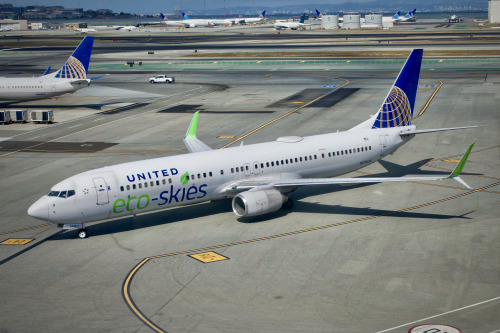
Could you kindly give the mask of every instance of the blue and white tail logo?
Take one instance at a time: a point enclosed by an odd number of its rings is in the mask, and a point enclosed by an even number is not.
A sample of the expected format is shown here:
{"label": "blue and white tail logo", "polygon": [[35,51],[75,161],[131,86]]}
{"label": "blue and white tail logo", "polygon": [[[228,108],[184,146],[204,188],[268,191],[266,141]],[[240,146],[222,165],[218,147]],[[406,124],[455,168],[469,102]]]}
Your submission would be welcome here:
{"label": "blue and white tail logo", "polygon": [[372,128],[386,128],[404,126],[410,125],[412,118],[412,112],[408,98],[404,92],[396,86],[393,87],[383,104],[380,110],[377,118]]}
{"label": "blue and white tail logo", "polygon": [[55,76],[56,78],[71,79],[86,79],[91,55],[94,37],[92,36],[86,36],[83,40],[73,53],[68,59],[64,66],[57,72]]}
{"label": "blue and white tail logo", "polygon": [[373,129],[380,128],[390,128],[411,125],[413,114],[421,64],[423,52],[423,49],[414,49],[411,53],[388,94],[377,114],[372,127]]}

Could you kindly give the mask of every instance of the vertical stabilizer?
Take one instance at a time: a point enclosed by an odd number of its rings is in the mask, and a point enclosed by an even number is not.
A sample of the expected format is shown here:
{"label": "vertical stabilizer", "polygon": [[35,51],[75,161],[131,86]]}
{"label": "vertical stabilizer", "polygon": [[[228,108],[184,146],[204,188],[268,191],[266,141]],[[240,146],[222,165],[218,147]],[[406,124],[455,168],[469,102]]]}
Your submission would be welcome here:
{"label": "vertical stabilizer", "polygon": [[92,36],[86,36],[83,40],[73,53],[68,59],[64,66],[55,74],[55,78],[74,79],[86,79],[93,45],[94,37]]}
{"label": "vertical stabilizer", "polygon": [[305,22],[305,18],[306,14],[305,13],[303,14],[302,15],[300,19],[299,23],[303,24]]}
{"label": "vertical stabilizer", "polygon": [[414,49],[410,54],[405,64],[399,74],[377,114],[374,122],[371,128],[387,128],[411,125],[419,77],[423,52],[423,49]]}

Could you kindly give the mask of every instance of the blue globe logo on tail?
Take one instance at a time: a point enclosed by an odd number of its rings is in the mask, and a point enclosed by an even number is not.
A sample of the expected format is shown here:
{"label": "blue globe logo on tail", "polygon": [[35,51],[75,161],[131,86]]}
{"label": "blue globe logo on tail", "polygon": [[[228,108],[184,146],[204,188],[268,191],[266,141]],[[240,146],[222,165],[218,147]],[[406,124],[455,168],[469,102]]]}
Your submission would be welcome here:
{"label": "blue globe logo on tail", "polygon": [[65,65],[61,68],[60,72],[55,76],[59,78],[74,79],[85,79],[86,77],[86,71],[82,63],[77,59],[72,56],[70,56]]}
{"label": "blue globe logo on tail", "polygon": [[411,125],[413,114],[416,96],[423,53],[423,49],[414,49],[410,54],[392,87],[375,118],[372,129],[383,128],[390,128]]}
{"label": "blue globe logo on tail", "polygon": [[56,73],[55,77],[65,79],[86,79],[91,55],[93,45],[94,37],[92,36],[86,36],[68,59],[62,68]]}
{"label": "blue globe logo on tail", "polygon": [[411,125],[412,115],[412,110],[408,98],[402,89],[394,85],[380,110],[377,118],[372,128],[387,128]]}

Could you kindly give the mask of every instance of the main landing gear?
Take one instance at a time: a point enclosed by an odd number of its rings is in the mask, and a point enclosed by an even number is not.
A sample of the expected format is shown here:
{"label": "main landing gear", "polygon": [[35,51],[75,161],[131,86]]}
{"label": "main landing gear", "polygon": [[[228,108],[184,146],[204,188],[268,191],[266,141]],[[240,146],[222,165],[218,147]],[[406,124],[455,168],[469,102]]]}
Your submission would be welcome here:
{"label": "main landing gear", "polygon": [[85,228],[81,229],[78,232],[78,238],[82,239],[87,238],[87,229]]}

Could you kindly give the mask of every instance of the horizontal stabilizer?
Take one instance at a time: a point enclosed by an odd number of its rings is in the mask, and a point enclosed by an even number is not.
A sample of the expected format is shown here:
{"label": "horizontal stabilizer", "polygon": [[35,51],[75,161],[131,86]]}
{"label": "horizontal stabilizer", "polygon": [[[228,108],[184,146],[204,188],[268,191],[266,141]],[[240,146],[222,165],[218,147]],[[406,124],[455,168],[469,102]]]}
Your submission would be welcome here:
{"label": "horizontal stabilizer", "polygon": [[103,77],[110,75],[111,74],[104,74],[102,75],[101,75],[93,77],[90,78],[91,81],[102,78]]}
{"label": "horizontal stabilizer", "polygon": [[193,116],[192,120],[185,137],[183,140],[187,148],[190,153],[206,151],[212,150],[212,149],[200,140],[196,138],[197,126],[199,111],[197,111]]}
{"label": "horizontal stabilizer", "polygon": [[431,129],[417,130],[403,131],[399,133],[402,136],[413,135],[418,134],[435,132],[452,130],[465,129],[472,128],[476,128],[479,126],[463,126],[461,127],[443,128]]}

